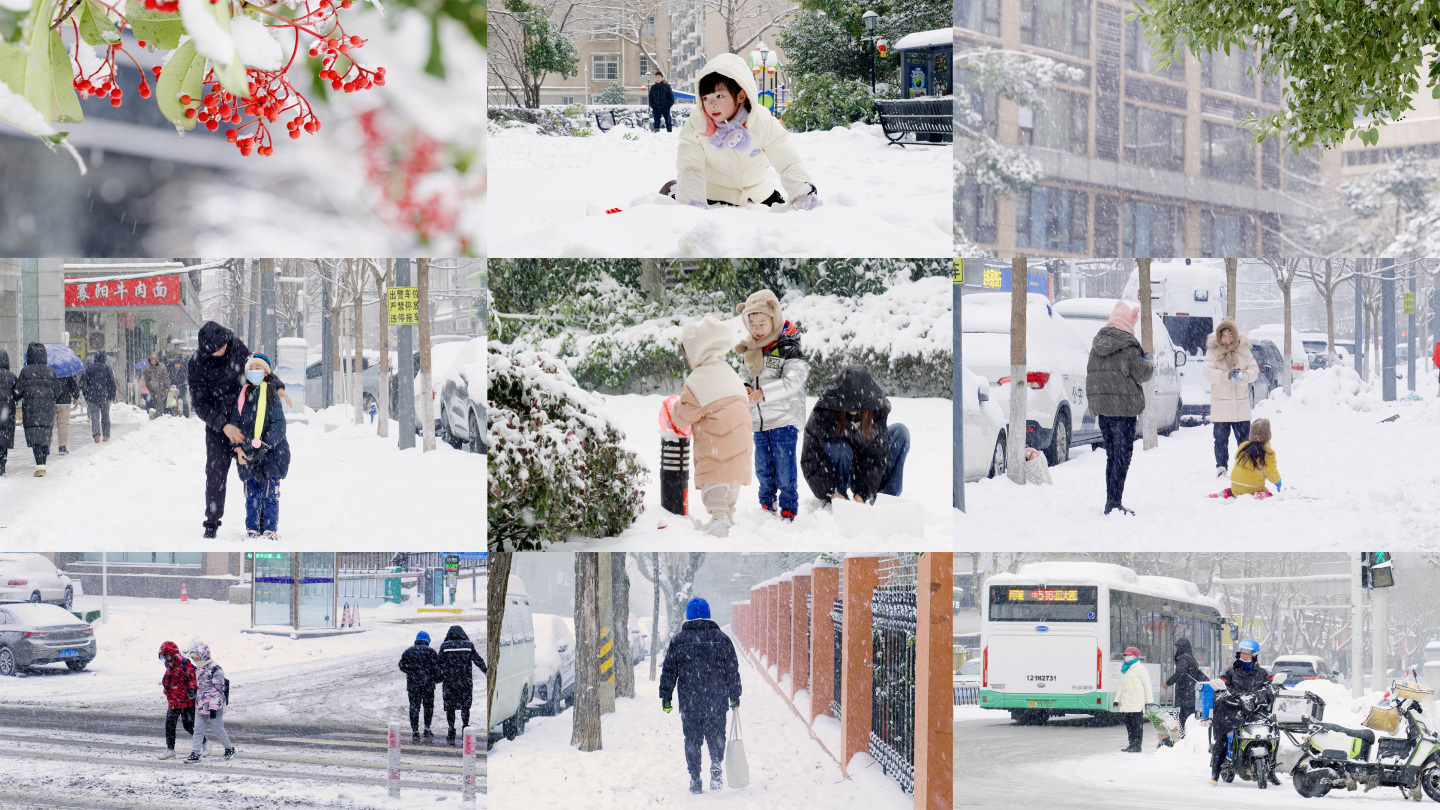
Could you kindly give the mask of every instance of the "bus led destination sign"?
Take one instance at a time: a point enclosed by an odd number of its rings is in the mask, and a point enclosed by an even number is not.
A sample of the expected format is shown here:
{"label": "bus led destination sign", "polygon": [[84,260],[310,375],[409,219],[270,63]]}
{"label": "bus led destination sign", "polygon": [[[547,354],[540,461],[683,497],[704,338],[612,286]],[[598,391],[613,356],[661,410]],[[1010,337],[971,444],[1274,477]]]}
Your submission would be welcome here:
{"label": "bus led destination sign", "polygon": [[1075,603],[1080,601],[1078,589],[1047,588],[1041,589],[1024,589],[1014,588],[1008,590],[1006,601],[1014,603],[1037,602],[1058,602]]}

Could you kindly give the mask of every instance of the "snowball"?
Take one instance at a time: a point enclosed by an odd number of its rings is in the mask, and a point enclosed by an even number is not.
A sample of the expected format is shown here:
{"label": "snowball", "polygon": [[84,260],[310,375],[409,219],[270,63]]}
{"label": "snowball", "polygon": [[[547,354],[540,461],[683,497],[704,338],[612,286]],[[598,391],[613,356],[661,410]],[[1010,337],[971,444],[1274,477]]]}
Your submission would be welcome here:
{"label": "snowball", "polygon": [[232,38],[235,49],[244,65],[265,71],[276,71],[284,66],[285,60],[283,48],[271,30],[261,22],[247,17],[239,17],[232,21]]}

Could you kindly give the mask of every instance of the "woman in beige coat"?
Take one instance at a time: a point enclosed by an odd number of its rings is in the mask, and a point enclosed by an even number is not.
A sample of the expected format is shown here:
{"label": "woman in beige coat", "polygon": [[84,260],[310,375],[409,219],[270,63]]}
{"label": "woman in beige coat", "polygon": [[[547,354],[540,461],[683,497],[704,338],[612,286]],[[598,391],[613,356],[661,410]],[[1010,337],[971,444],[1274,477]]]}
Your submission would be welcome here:
{"label": "woman in beige coat", "polygon": [[1207,340],[1207,350],[1202,373],[1205,380],[1210,383],[1210,418],[1214,433],[1214,452],[1218,477],[1223,477],[1228,472],[1229,452],[1229,435],[1233,433],[1237,446],[1249,439],[1251,415],[1250,386],[1259,376],[1259,367],[1252,354],[1248,339],[1240,333],[1233,319],[1225,317]]}
{"label": "woman in beige coat", "polygon": [[692,371],[686,378],[680,397],[670,410],[671,422],[681,430],[694,427],[693,454],[695,465],[695,484],[701,490],[703,503],[713,518],[706,530],[716,536],[725,537],[734,523],[734,513],[741,487],[750,484],[752,461],[751,423],[746,390],[738,375],[723,359],[734,342],[734,334],[725,323],[708,316],[701,321],[684,325],[682,332],[682,348]]}

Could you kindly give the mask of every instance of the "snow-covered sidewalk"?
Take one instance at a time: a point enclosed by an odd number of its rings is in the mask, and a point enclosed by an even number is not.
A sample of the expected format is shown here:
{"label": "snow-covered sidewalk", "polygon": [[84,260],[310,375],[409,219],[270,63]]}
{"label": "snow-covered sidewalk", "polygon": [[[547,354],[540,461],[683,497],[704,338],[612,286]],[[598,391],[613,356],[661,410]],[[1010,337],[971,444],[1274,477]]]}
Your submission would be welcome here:
{"label": "snow-covered sidewalk", "polygon": [[679,134],[619,127],[584,138],[538,135],[532,125],[498,129],[489,138],[489,254],[496,257],[656,256],[660,257],[757,256],[816,257],[950,257],[952,222],[950,148],[888,145],[878,126],[862,125],[790,135],[808,169],[824,205],[815,211],[798,212],[782,207],[715,208],[705,211],[680,205],[657,191],[674,176]]}
{"label": "snow-covered sidewalk", "polygon": [[[591,540],[577,539],[555,548],[566,550],[649,550],[666,551],[684,547],[718,551],[815,550],[820,551],[951,550],[950,495],[951,445],[950,434],[952,403],[947,399],[891,397],[890,424],[905,424],[911,432],[911,446],[904,468],[904,489],[901,496],[879,507],[846,504],[846,526],[828,509],[822,509],[798,468],[803,434],[797,443],[797,485],[801,509],[794,523],[785,523],[760,509],[756,484],[743,487],[736,508],[736,525],[725,538],[716,538],[698,529],[710,521],[696,489],[690,491],[690,516],[680,518],[662,509],[659,484],[660,442],[656,421],[665,395],[604,395],[605,415],[626,434],[625,448],[636,453],[651,473],[645,492],[645,509],[630,528],[616,537]],[[903,518],[919,516],[923,521],[924,536],[894,533],[895,516],[884,509],[901,510]],[[873,522],[862,527],[857,521],[873,514]],[[807,413],[815,406],[815,397],[807,398]]]}
{"label": "snow-covered sidewalk", "polygon": [[[489,753],[491,799],[495,807],[524,807],[529,810],[624,809],[655,805],[716,806],[749,810],[786,810],[792,808],[863,808],[867,810],[911,810],[914,801],[872,761],[868,768],[852,762],[848,781],[837,764],[811,737],[807,728],[744,657],[739,664],[742,682],[741,719],[750,777],[748,788],[689,794],[680,717],[662,712],[656,682],[649,681],[649,662],[636,666],[636,699],[618,698],[616,712],[602,717],[602,751],[582,753],[570,746],[574,708],[555,717],[530,719],[525,734],[513,741],[498,741]],[[702,760],[708,771],[708,752]]]}

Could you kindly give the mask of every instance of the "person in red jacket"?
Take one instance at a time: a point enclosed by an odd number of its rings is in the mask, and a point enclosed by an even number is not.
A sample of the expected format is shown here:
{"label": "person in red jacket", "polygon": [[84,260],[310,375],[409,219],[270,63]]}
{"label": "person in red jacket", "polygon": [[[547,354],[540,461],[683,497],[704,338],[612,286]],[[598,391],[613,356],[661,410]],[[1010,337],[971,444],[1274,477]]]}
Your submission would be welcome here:
{"label": "person in red jacket", "polygon": [[1434,352],[1432,356],[1432,360],[1437,368],[1440,369],[1440,341],[1437,341]]}
{"label": "person in red jacket", "polygon": [[167,700],[166,733],[167,751],[158,757],[163,760],[175,758],[175,750],[177,723],[183,724],[186,733],[194,734],[196,679],[196,671],[194,665],[180,653],[178,646],[173,641],[164,641],[160,647],[159,656],[166,668],[161,684]]}

